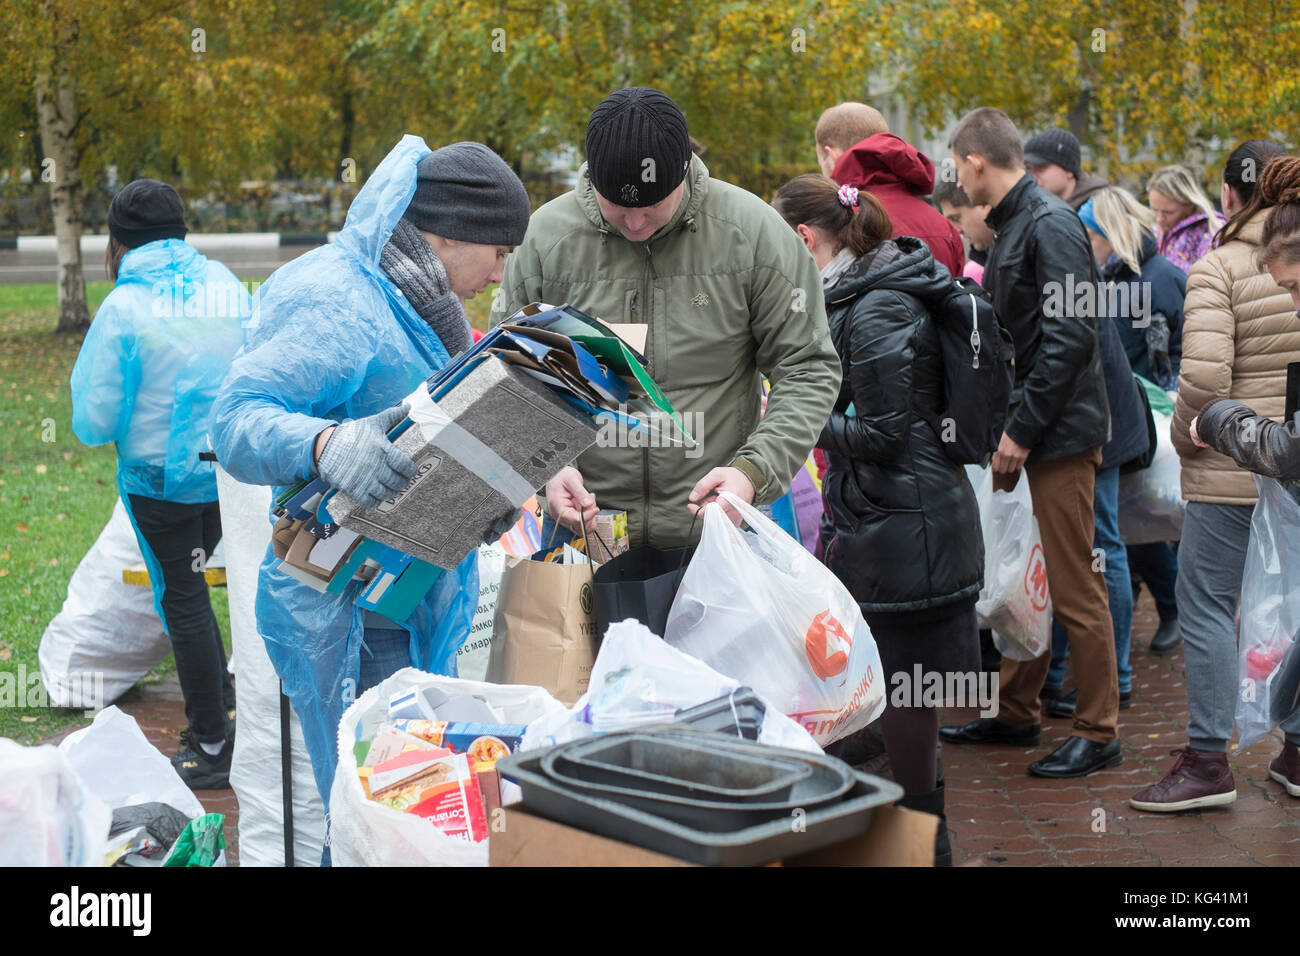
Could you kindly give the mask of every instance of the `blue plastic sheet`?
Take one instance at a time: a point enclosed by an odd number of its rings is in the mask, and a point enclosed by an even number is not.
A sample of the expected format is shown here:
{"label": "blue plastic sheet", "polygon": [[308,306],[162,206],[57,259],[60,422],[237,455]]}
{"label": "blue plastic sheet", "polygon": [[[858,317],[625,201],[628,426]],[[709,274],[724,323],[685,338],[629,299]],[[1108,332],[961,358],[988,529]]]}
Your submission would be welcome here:
{"label": "blue plastic sheet", "polygon": [[190,504],[217,500],[214,464],[199,459],[199,453],[207,450],[209,418],[217,391],[241,343],[241,323],[251,315],[248,291],[222,263],[207,258],[181,239],[166,239],[147,243],[127,252],[120,263],[117,283],[98,309],[71,374],[72,429],[86,445],[116,443],[118,491],[134,527],[150,576],[157,612],[166,625],[162,604],[164,584],[160,565],[138,529],[129,495]]}
{"label": "blue plastic sheet", "polygon": [[[213,413],[213,442],[220,464],[241,481],[275,486],[274,493],[314,473],[312,450],[318,432],[339,421],[372,415],[399,402],[449,359],[443,344],[378,266],[380,253],[414,193],[417,163],[431,151],[420,137],[407,136],[383,159],[354,200],[337,240],[278,269],[257,292],[244,346],[222,388]],[[338,594],[321,594],[281,572],[269,547],[260,572],[255,613],[268,653],[301,720],[318,787],[327,804],[337,759],[337,728],[344,709],[357,696],[364,614],[354,603],[362,585],[355,581]],[[404,624],[411,634],[411,664],[434,673],[456,675],[456,652],[467,636],[478,597],[477,552],[472,552],[455,571],[444,575]]]}

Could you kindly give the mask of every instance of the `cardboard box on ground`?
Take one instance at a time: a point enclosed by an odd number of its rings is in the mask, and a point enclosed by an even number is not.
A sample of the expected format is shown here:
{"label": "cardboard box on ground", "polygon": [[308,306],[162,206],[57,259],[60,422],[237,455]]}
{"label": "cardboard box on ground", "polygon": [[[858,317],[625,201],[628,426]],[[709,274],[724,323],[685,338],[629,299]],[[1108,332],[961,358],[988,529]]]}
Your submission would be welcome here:
{"label": "cardboard box on ground", "polygon": [[[520,806],[505,807],[502,828],[490,835],[489,854],[490,866],[676,867],[696,864],[560,824],[528,812]],[[938,817],[895,806],[877,808],[870,829],[859,836],[822,849],[782,860],[784,866],[932,866]]]}

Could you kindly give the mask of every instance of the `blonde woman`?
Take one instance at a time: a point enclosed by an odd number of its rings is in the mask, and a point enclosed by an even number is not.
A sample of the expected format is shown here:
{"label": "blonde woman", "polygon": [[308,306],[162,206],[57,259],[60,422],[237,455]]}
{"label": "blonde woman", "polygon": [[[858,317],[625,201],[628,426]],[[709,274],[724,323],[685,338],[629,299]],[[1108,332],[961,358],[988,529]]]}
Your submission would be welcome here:
{"label": "blonde woman", "polygon": [[1158,251],[1186,275],[1191,266],[1211,249],[1214,236],[1225,222],[1225,217],[1215,209],[1192,171],[1184,166],[1168,166],[1157,170],[1147,184],[1148,200],[1156,221],[1156,229],[1159,240]]}
{"label": "blonde woman", "polygon": [[1181,339],[1186,278],[1184,273],[1158,252],[1154,229],[1156,217],[1124,188],[1109,186],[1100,190],[1080,208],[1103,282],[1121,287],[1105,298],[1119,307],[1111,318],[1116,323],[1133,372],[1168,389],[1175,388],[1181,356]]}
{"label": "blonde woman", "polygon": [[[1155,217],[1128,191],[1114,186],[1101,189],[1078,212],[1085,225],[1103,282],[1120,287],[1102,297],[1105,303],[1118,306],[1109,317],[1114,322],[1133,372],[1168,389],[1176,387],[1182,352],[1183,307],[1186,279],[1182,271],[1157,252],[1153,227]],[[1133,578],[1134,598],[1142,581],[1149,585],[1159,616],[1159,625],[1148,650],[1159,655],[1170,652],[1181,642],[1176,598],[1177,556],[1169,542],[1154,542],[1127,547],[1128,566]],[[1125,675],[1121,667],[1121,691]]]}

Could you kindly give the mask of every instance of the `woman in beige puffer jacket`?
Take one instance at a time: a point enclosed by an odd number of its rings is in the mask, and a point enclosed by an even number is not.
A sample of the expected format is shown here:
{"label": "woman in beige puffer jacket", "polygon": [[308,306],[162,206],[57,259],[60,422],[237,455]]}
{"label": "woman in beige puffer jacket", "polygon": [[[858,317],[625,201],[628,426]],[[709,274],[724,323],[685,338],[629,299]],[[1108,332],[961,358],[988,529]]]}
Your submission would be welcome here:
{"label": "woman in beige puffer jacket", "polygon": [[1254,506],[1257,496],[1253,476],[1229,457],[1208,448],[1196,448],[1188,432],[1189,423],[1212,398],[1229,398],[1247,405],[1260,414],[1280,421],[1283,417],[1287,363],[1300,359],[1300,328],[1289,296],[1256,261],[1267,209],[1257,210],[1243,225],[1237,237],[1219,247],[1193,265],[1187,280],[1182,364],[1171,436],[1182,463],[1182,494],[1188,501]]}
{"label": "woman in beige puffer jacket", "polygon": [[1271,180],[1268,163],[1283,151],[1266,141],[1250,141],[1235,149],[1224,169],[1223,203],[1229,218],[1215,249],[1193,265],[1188,275],[1184,312],[1183,355],[1171,438],[1182,459],[1182,490],[1187,503],[1182,532],[1176,590],[1180,628],[1185,644],[1185,668],[1189,713],[1187,746],[1176,751],[1177,759],[1162,780],[1130,797],[1130,804],[1138,810],[1168,812],[1227,805],[1235,802],[1237,789],[1225,754],[1233,733],[1237,693],[1236,614],[1256,492],[1252,475],[1215,449],[1195,446],[1188,425],[1212,399],[1227,397],[1246,403],[1259,414],[1280,420],[1284,413],[1287,364],[1300,359],[1300,332],[1290,295],[1273,280],[1258,257],[1268,209],[1278,201],[1278,189],[1261,187]]}

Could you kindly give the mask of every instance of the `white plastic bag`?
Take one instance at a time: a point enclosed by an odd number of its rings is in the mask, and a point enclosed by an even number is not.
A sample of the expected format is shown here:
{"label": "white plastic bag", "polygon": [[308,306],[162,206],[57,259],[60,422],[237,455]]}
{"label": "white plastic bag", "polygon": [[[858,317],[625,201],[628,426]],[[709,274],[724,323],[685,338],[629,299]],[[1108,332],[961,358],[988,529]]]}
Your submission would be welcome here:
{"label": "white plastic bag", "polygon": [[[630,619],[609,626],[593,667],[589,689],[566,713],[549,715],[530,724],[520,749],[528,750],[552,746],[599,732],[608,732],[673,721],[677,711],[712,701],[741,687],[740,682],[719,673],[702,662],[665,643],[640,622]],[[766,709],[758,740],[761,744],[815,752],[822,752],[808,732],[759,695]]]}
{"label": "white plastic bag", "polygon": [[527,725],[547,715],[564,713],[565,708],[540,687],[490,684],[431,674],[407,667],[366,691],[346,710],[340,722],[338,764],[330,794],[329,842],[333,866],[488,866],[488,840],[472,843],[446,836],[425,818],[402,812],[367,799],[358,778],[354,744],[370,737],[386,719],[391,695],[403,690],[435,688],[451,696],[470,695],[479,697],[496,709],[505,723]]}
{"label": "white plastic bag", "polygon": [[506,561],[506,552],[498,545],[481,545],[478,552],[479,602],[472,620],[469,635],[464,644],[457,650],[457,673],[465,679],[486,680],[494,631],[494,615]]}
{"label": "white plastic bag", "polygon": [[104,866],[111,815],[110,809],[87,789],[71,766],[65,753],[52,746],[24,747],[9,739],[0,739],[0,866]]}
{"label": "white plastic bag", "polygon": [[106,525],[71,577],[64,605],[44,630],[38,652],[41,675],[51,706],[96,709],[111,703],[172,652],[170,641],[155,610],[152,589],[123,583],[123,570],[144,561],[130,519],[119,498]]}
{"label": "white plastic bag", "polygon": [[[284,838],[279,681],[256,626],[255,603],[259,571],[270,537],[270,487],[242,484],[218,466],[216,472],[222,519],[233,654],[230,667],[237,680],[237,731],[229,778],[240,807],[238,823],[240,866],[284,866]],[[296,712],[290,707],[290,756],[293,805],[294,865],[318,867],[325,838],[324,805],[317,788]]]}
{"label": "white plastic bag", "polygon": [[756,691],[807,730],[822,746],[865,727],[885,708],[885,680],[878,650],[856,601],[837,578],[779,526],[734,495],[723,491],[721,495],[744,519],[750,530],[744,532],[732,524],[720,504],[705,506],[703,537],[687,568],[668,617],[665,633],[666,642]]}
{"label": "white plastic bag", "polygon": [[1261,739],[1300,707],[1300,608],[1300,482],[1281,482],[1258,475],[1254,476],[1260,495],[1252,517],[1248,548],[1243,571],[1239,633],[1239,690],[1236,717],[1239,748],[1244,748]]}
{"label": "white plastic bag", "polygon": [[1118,492],[1118,524],[1121,538],[1126,545],[1173,541],[1180,540],[1185,504],[1181,490],[1181,462],[1170,438],[1171,416],[1152,411],[1157,433],[1157,448],[1151,464],[1147,468],[1120,476]]}
{"label": "white plastic bag", "polygon": [[1013,660],[1031,660],[1043,654],[1050,644],[1052,609],[1040,533],[1033,509],[1027,474],[1022,470],[1016,485],[1011,492],[994,491],[992,470],[986,473],[976,492],[984,540],[986,564],[983,589],[975,605],[980,626],[992,629],[994,643],[1001,654]]}
{"label": "white plastic bag", "polygon": [[205,813],[201,804],[173,767],[169,759],[150,743],[133,718],[113,705],[98,713],[90,726],[76,731],[64,739],[58,746],[89,792],[111,809],[149,802],[161,802],[176,808],[192,819]]}

